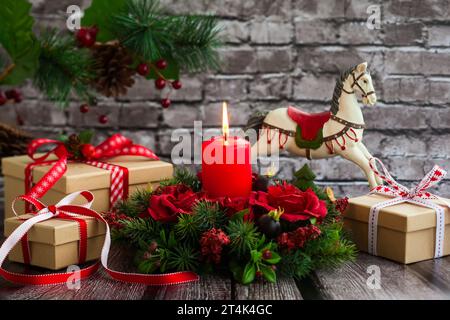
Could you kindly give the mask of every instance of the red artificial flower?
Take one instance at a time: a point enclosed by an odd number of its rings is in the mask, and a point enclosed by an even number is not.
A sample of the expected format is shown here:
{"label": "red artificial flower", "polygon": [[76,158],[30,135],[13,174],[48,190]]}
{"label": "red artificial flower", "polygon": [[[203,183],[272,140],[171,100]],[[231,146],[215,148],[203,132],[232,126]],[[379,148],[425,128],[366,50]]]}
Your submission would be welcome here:
{"label": "red artificial flower", "polygon": [[321,233],[320,229],[314,225],[309,225],[305,227],[300,227],[295,230],[291,232],[285,232],[278,236],[277,241],[280,247],[288,248],[286,249],[290,250],[295,248],[298,249],[303,248],[307,241],[313,240],[317,238]]}
{"label": "red artificial flower", "polygon": [[131,220],[132,218],[124,214],[119,214],[115,212],[105,212],[107,213],[102,213],[103,218],[107,221],[108,225],[113,229],[120,229],[123,227],[123,223],[121,221],[127,220]]}
{"label": "red artificial flower", "polygon": [[311,218],[316,218],[320,221],[326,216],[327,212],[326,202],[319,199],[312,189],[302,191],[293,185],[284,182],[284,183],[268,187],[268,191],[267,193],[260,191],[253,193],[250,199],[250,204],[254,206],[259,206],[269,211],[279,208],[284,209],[284,213],[280,218],[290,222],[294,222],[303,220],[307,220]]}
{"label": "red artificial flower", "polygon": [[158,189],[150,198],[148,212],[149,214],[154,220],[164,222],[173,222],[177,220],[178,215],[183,214],[188,214],[192,213],[192,208],[198,199],[198,195],[191,190],[188,186],[181,184],[166,186]]}
{"label": "red artificial flower", "polygon": [[202,256],[204,256],[207,260],[215,263],[216,264],[220,263],[223,246],[228,245],[230,241],[229,237],[220,229],[213,228],[203,233],[200,240],[201,252]]}

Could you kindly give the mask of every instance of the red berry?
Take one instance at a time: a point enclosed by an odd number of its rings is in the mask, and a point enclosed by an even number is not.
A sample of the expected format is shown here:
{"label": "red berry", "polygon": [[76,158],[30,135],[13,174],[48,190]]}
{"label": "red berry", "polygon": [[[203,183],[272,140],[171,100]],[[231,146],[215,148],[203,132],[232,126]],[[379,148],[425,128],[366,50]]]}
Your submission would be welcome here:
{"label": "red berry", "polygon": [[0,105],[2,105],[6,104],[7,100],[8,100],[5,94],[1,91],[0,92]]}
{"label": "red berry", "polygon": [[98,119],[98,122],[102,124],[106,124],[108,122],[108,118],[107,115],[100,115]]}
{"label": "red berry", "polygon": [[86,28],[82,28],[77,32],[76,37],[77,39],[79,44],[84,47],[90,47],[94,45],[96,41],[96,35],[92,33],[92,32],[90,29]]}
{"label": "red berry", "polygon": [[163,59],[161,59],[156,62],[156,67],[159,69],[165,69],[167,66],[167,61]]}
{"label": "red berry", "polygon": [[182,88],[182,84],[180,80],[176,80],[172,82],[172,87],[176,90],[180,89]]}
{"label": "red berry", "polygon": [[257,270],[256,272],[256,276],[259,278],[262,277],[263,274],[261,270]]}
{"label": "red berry", "polygon": [[267,260],[272,258],[272,252],[269,250],[267,249],[263,251],[263,259]]}
{"label": "red berry", "polygon": [[96,152],[95,147],[91,144],[83,144],[81,148],[81,152],[85,158],[90,159],[95,157]]}
{"label": "red berry", "polygon": [[171,100],[167,98],[161,100],[161,104],[163,108],[168,108],[171,104]]}
{"label": "red berry", "polygon": [[164,79],[160,78],[159,78],[155,80],[155,86],[156,88],[161,90],[162,89],[166,86],[166,81]]}
{"label": "red berry", "polygon": [[99,29],[97,26],[92,26],[94,27],[89,28],[89,33],[94,37],[96,37],[98,33]]}
{"label": "red berry", "polygon": [[80,107],[80,112],[83,113],[87,113],[89,110],[89,105],[87,104],[82,104]]}
{"label": "red berry", "polygon": [[149,72],[149,67],[146,63],[142,63],[138,65],[137,70],[138,74],[140,74],[142,76],[147,76]]}
{"label": "red berry", "polygon": [[22,97],[21,92],[17,89],[6,90],[5,94],[8,99],[13,99],[16,103],[20,103],[22,101]]}

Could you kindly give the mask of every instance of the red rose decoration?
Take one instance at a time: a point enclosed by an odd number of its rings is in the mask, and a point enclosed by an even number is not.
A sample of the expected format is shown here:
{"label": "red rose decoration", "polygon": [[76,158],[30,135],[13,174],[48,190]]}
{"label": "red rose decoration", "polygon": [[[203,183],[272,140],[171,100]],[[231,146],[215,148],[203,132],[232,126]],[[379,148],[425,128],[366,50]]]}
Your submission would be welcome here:
{"label": "red rose decoration", "polygon": [[181,184],[168,186],[158,189],[150,198],[150,202],[148,212],[154,220],[164,222],[175,222],[179,214],[191,214],[193,206],[198,199],[197,194],[193,192],[190,188]]}
{"label": "red rose decoration", "polygon": [[294,222],[302,220],[307,220],[311,218],[316,218],[321,221],[326,216],[327,212],[326,202],[318,199],[317,195],[310,189],[303,191],[292,185],[285,182],[284,183],[269,187],[267,193],[260,191],[252,194],[250,201],[250,204],[254,206],[259,206],[269,210],[274,210],[280,207],[285,210],[281,218],[290,222]]}

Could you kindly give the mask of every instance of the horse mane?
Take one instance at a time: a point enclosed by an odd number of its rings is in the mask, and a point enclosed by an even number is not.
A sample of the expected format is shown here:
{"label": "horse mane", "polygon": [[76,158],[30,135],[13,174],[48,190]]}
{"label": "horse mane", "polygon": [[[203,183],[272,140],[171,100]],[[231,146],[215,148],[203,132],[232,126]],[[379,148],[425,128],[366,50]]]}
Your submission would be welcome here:
{"label": "horse mane", "polygon": [[333,96],[331,104],[331,108],[330,110],[332,114],[336,115],[339,109],[339,99],[342,93],[344,82],[352,72],[356,69],[358,65],[356,65],[352,67],[341,73],[340,77],[336,80],[336,84],[334,89]]}

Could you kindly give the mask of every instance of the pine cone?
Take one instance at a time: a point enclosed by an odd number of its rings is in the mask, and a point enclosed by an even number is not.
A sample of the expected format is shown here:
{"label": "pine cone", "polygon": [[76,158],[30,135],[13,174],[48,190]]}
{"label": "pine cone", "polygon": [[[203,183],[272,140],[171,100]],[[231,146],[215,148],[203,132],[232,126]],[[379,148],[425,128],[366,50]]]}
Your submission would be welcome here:
{"label": "pine cone", "polygon": [[97,44],[93,49],[95,63],[94,67],[97,77],[94,81],[93,84],[97,91],[108,97],[116,97],[127,93],[127,89],[134,84],[134,78],[135,70],[131,68],[131,66],[133,59],[126,49],[118,43]]}
{"label": "pine cone", "polygon": [[22,131],[8,125],[0,123],[0,158],[5,157],[26,154],[27,150],[28,143],[31,141],[32,137],[28,134]]}

